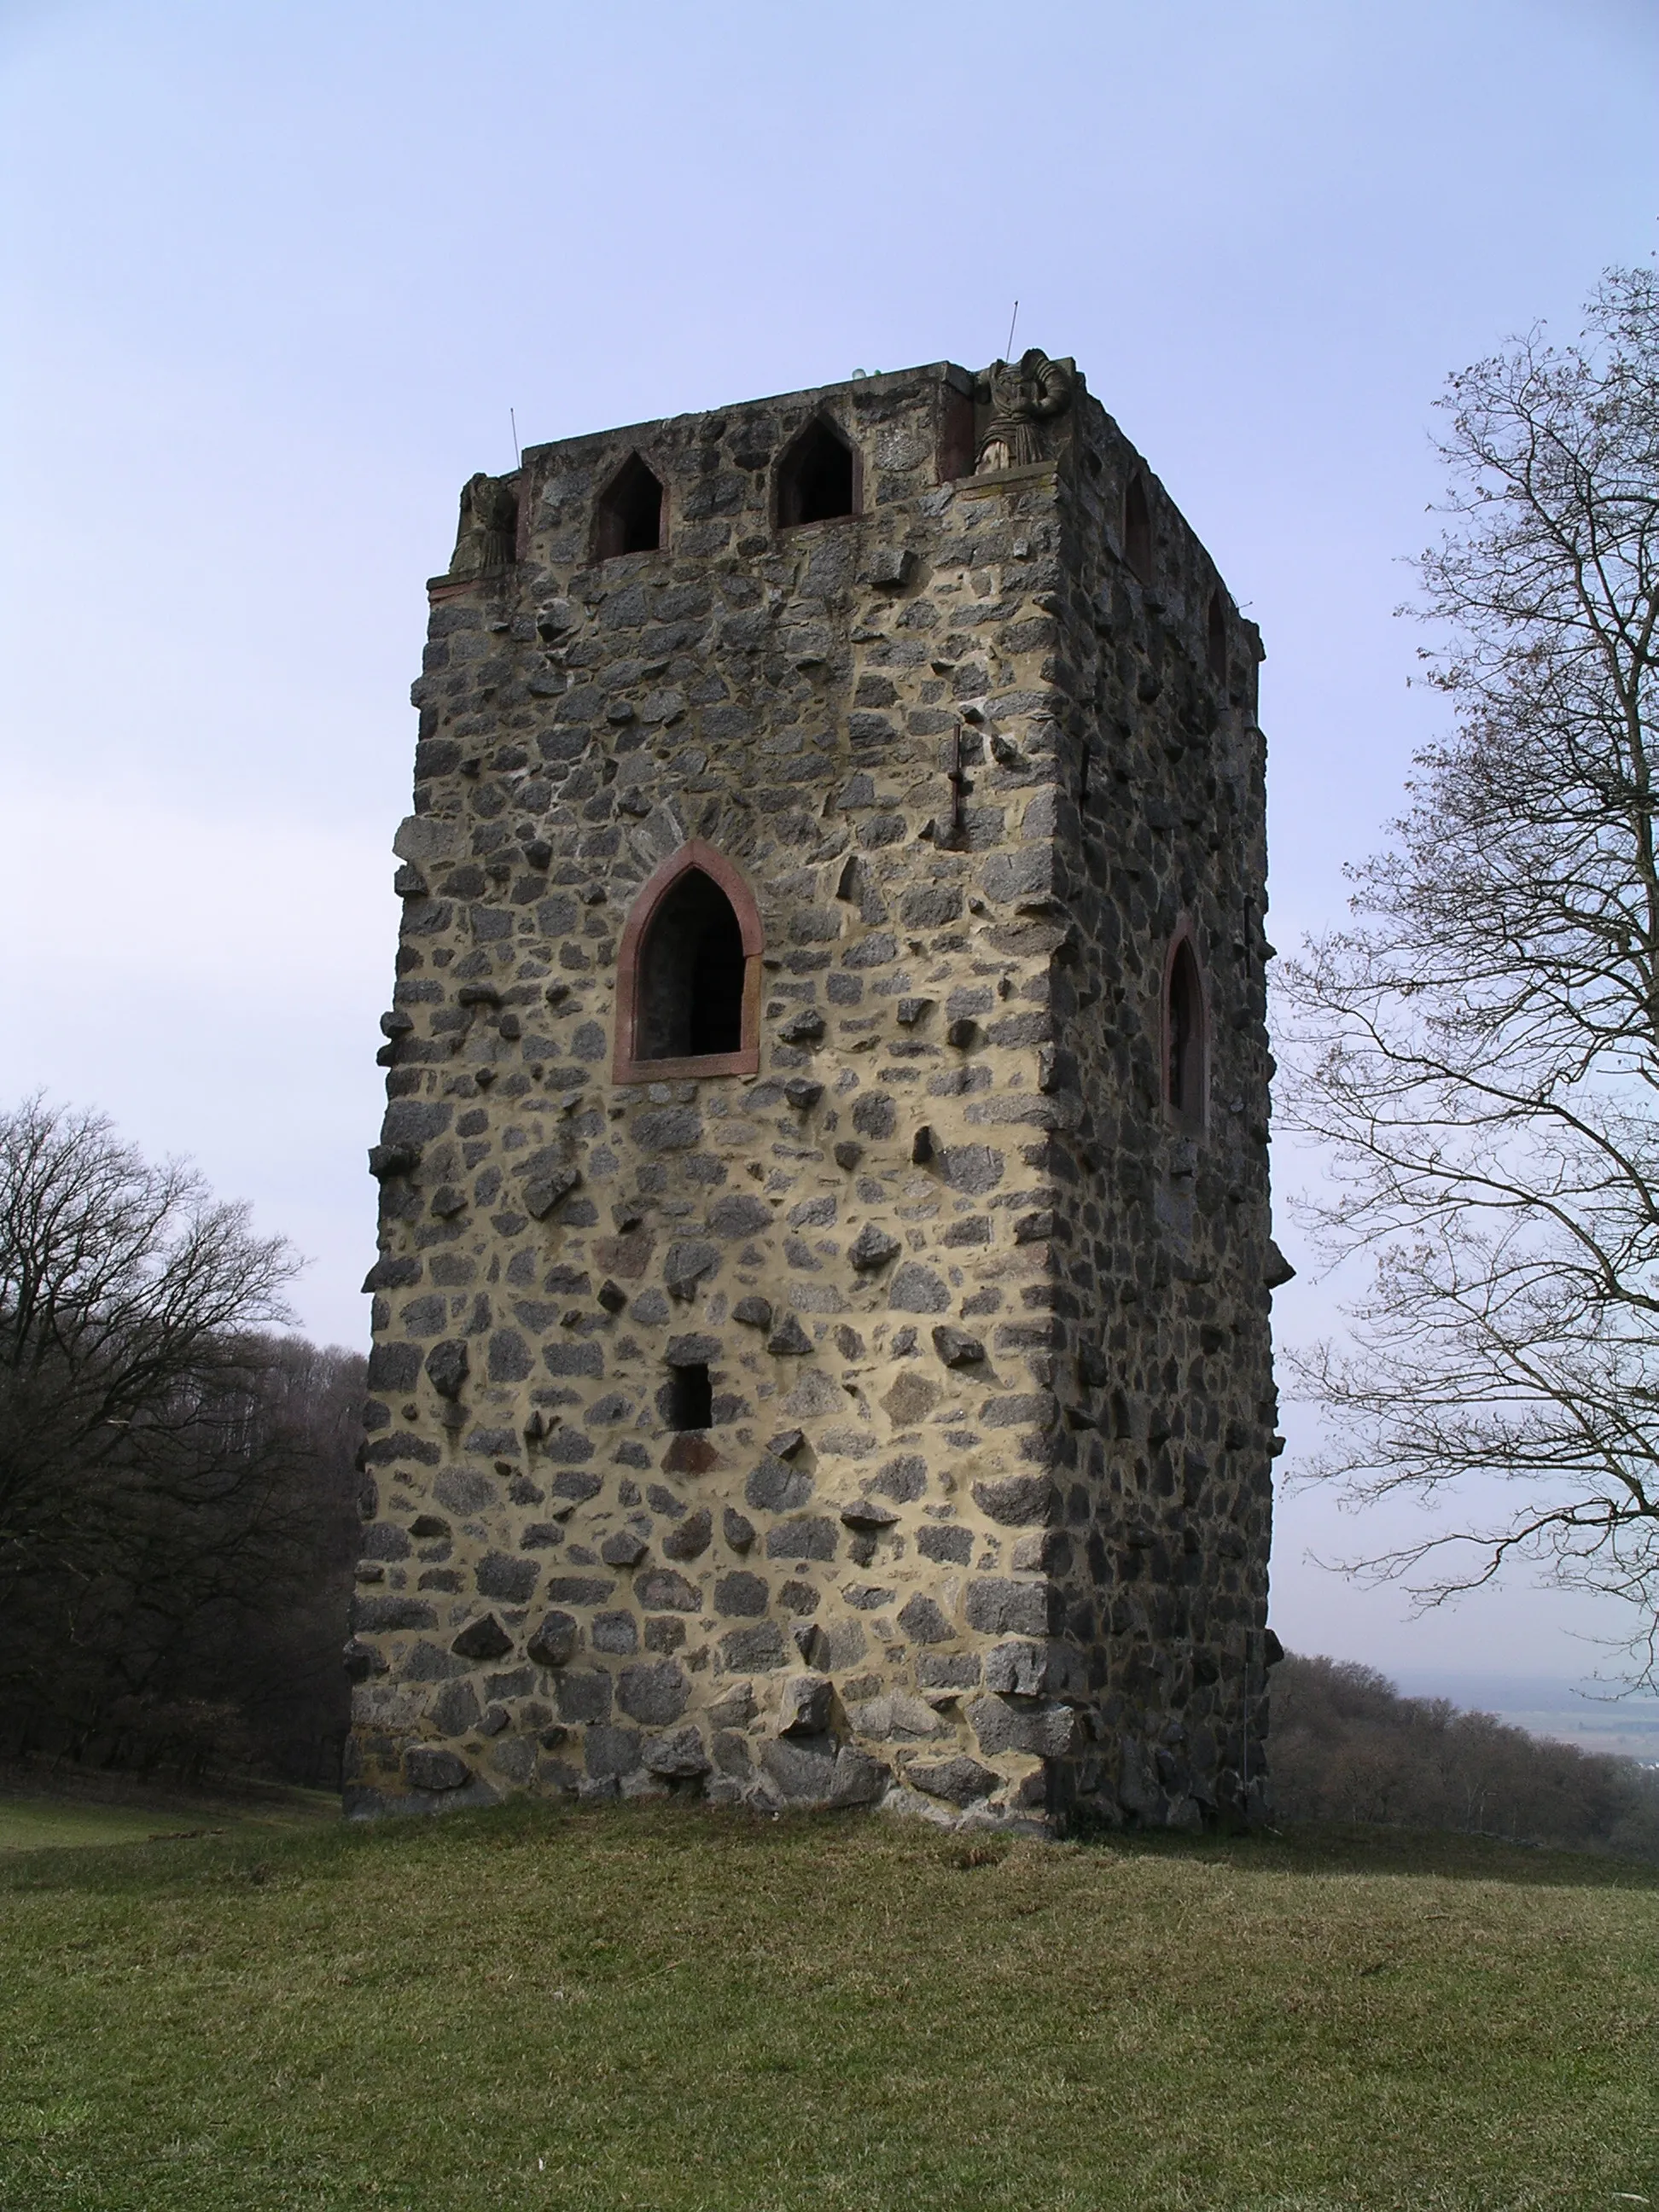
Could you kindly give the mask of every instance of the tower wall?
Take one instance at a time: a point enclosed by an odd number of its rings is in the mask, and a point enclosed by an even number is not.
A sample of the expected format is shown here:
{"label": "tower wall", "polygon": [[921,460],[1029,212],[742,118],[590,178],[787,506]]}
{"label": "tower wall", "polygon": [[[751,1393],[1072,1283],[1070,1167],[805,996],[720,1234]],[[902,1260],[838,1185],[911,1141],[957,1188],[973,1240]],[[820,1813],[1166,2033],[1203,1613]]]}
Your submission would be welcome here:
{"label": "tower wall", "polygon": [[[1255,635],[1224,594],[1224,666],[1205,629],[1219,580],[1177,513],[1147,478],[1155,551],[1143,583],[1119,541],[1132,449],[1065,364],[1044,364],[1018,393],[943,365],[532,449],[514,477],[472,481],[450,575],[433,581],[413,814],[398,836],[404,918],[388,1044],[365,1495],[368,1524],[349,1662],[358,1680],[349,1785],[354,1808],[476,1802],[520,1789],[607,1795],[675,1789],[758,1804],[896,1802],[945,1820],[1194,1821],[1260,1799],[1270,1428],[1262,751],[1255,717]],[[752,890],[763,939],[757,1073],[618,1082],[619,941],[641,888],[696,838]],[[1206,973],[1210,1073],[1203,1126],[1184,1127],[1162,1097],[1166,959],[1184,926]],[[793,439],[822,418],[856,448],[855,514],[781,526],[777,472]],[[665,545],[595,560],[596,507],[632,453],[665,484]],[[713,1422],[701,1433],[670,1428],[674,1362],[708,1366]]]}

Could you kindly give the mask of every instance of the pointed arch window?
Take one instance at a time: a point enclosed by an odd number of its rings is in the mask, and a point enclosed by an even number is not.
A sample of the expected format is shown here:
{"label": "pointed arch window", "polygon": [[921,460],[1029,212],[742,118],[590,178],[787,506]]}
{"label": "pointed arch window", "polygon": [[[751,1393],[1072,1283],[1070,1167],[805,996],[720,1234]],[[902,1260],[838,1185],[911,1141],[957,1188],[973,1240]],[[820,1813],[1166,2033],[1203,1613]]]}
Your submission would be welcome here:
{"label": "pointed arch window", "polygon": [[757,1073],[762,927],[754,896],[742,874],[726,856],[702,840],[691,840],[659,866],[640,891],[624,930],[618,957],[618,992],[614,1080],[625,1083]]}
{"label": "pointed arch window", "polygon": [[1129,482],[1124,499],[1123,541],[1125,557],[1129,566],[1143,583],[1150,580],[1152,574],[1152,532],[1150,510],[1143,477],[1138,471]]}
{"label": "pointed arch window", "polygon": [[834,422],[821,416],[808,424],[787,449],[778,466],[775,498],[778,526],[787,527],[852,515],[858,511],[861,495],[861,474],[859,453]]}
{"label": "pointed arch window", "polygon": [[1183,929],[1175,939],[1166,966],[1163,1021],[1164,1085],[1165,1103],[1176,1126],[1191,1134],[1202,1131],[1206,1122],[1208,1080],[1208,1028],[1206,992],[1191,935]]}
{"label": "pointed arch window", "polygon": [[623,555],[660,550],[663,544],[665,499],[662,483],[637,453],[630,454],[602,492],[595,511],[594,555],[598,561]]}

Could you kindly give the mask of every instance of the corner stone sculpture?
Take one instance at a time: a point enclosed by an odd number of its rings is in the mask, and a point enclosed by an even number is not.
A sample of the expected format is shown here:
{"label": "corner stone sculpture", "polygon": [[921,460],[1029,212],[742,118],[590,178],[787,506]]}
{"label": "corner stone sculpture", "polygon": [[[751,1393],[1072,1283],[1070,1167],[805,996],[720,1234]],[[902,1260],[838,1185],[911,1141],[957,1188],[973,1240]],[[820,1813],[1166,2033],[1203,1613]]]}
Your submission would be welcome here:
{"label": "corner stone sculpture", "polygon": [[[981,379],[945,363],[530,449],[515,477],[471,480],[453,567],[432,582],[412,813],[395,839],[404,919],[384,1049],[389,1105],[371,1164],[382,1197],[351,1670],[357,1685],[347,1796],[353,1813],[484,1802],[517,1790],[602,1797],[679,1792],[763,1807],[887,1803],[948,1822],[1060,1829],[1076,1819],[1188,1826],[1264,1809],[1267,1565],[1273,1431],[1265,963],[1264,743],[1255,716],[1260,644],[1200,545],[1071,365],[1031,354]],[[700,915],[732,902],[724,1039],[653,1065],[634,999],[653,985],[648,917],[694,853]],[[633,454],[664,487],[657,546],[599,560],[596,507]],[[1181,1079],[1170,1077],[1170,975],[1184,959]],[[783,489],[793,453],[816,473]]]}

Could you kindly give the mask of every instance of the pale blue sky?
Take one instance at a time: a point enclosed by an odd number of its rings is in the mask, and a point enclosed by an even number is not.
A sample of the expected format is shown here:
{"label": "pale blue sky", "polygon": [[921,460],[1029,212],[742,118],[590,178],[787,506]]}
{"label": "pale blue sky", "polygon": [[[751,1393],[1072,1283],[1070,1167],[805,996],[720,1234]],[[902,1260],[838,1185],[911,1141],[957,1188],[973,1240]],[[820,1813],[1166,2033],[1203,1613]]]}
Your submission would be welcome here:
{"label": "pale blue sky", "polygon": [[[1021,341],[1071,355],[1158,471],[1266,633],[1275,940],[1284,947],[1340,910],[1342,863],[1374,841],[1433,709],[1407,688],[1413,639],[1392,617],[1437,482],[1425,434],[1443,374],[1538,317],[1565,334],[1602,264],[1648,257],[1659,236],[1659,11],[1650,0],[1158,0],[858,6],[483,3],[0,0],[0,269],[5,845],[0,991],[8,1097],[34,1086],[105,1107],[147,1149],[183,1151],[315,1257],[299,1300],[313,1334],[360,1343],[374,1212],[362,1160],[379,1110],[376,1016],[389,997],[395,924],[387,841],[406,806],[426,576],[447,560],[461,481],[512,464],[508,406],[525,443],[944,356],[977,366],[1002,350],[1016,295]],[[1281,1514],[1274,1617],[1287,1641],[1403,1667],[1578,1672],[1567,1628],[1595,1618],[1524,1591],[1413,1628],[1397,1596],[1364,1597],[1303,1563],[1356,1535],[1302,1501]],[[1284,1331],[1316,1328],[1324,1294],[1302,1283],[1279,1301]]]}

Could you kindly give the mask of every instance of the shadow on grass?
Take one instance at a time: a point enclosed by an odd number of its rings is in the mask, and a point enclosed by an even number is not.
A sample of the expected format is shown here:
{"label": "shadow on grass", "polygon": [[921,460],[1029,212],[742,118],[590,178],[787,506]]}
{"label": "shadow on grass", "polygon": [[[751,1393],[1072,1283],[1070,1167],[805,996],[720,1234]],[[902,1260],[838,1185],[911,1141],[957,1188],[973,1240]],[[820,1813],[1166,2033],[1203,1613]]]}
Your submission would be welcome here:
{"label": "shadow on grass", "polygon": [[677,1803],[578,1808],[518,1797],[495,1808],[279,1828],[231,1827],[218,1834],[15,1851],[0,1857],[0,1893],[60,1891],[133,1895],[325,1881],[350,1873],[364,1856],[392,1851],[404,1859],[519,1850],[528,1845],[624,1856],[647,1844],[654,1857],[718,1850],[726,1856],[856,1856],[963,1869],[997,1864],[1013,1850],[1052,1850],[1057,1858],[1152,1858],[1312,1880],[1359,1876],[1425,1878],[1540,1887],[1659,1891],[1659,1866],[1609,1856],[1536,1849],[1480,1837],[1354,1825],[1316,1825],[1200,1838],[1156,1832],[1107,1832],[1050,1846],[1021,1844],[993,1831],[963,1833],[855,1811],[762,1816],[745,1811]]}

